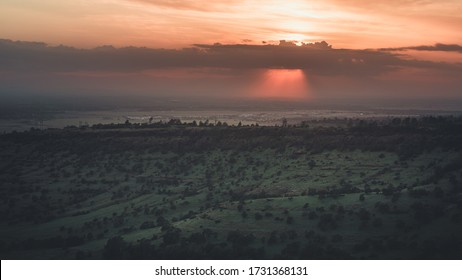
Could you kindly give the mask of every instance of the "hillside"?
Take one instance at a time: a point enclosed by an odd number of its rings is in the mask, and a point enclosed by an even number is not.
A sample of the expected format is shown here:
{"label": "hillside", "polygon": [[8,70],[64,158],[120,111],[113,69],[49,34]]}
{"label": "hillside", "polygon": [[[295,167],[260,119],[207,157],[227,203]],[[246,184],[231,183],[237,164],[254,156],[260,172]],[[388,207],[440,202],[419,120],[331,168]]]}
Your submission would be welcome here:
{"label": "hillside", "polygon": [[327,124],[306,122],[302,125],[264,126],[237,126],[184,123],[174,119],[168,123],[96,125],[92,127],[38,130],[0,135],[0,239],[1,259],[8,259],[249,259],[460,259],[462,254],[462,119],[458,117],[426,117],[382,120],[332,120]]}

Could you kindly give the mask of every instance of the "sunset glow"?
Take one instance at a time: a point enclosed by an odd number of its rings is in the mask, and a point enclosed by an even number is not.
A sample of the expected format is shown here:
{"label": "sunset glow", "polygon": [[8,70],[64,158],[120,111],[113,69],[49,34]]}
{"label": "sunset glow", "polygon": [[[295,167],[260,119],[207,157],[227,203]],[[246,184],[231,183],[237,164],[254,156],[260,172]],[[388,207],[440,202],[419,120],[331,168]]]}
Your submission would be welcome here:
{"label": "sunset glow", "polygon": [[231,0],[205,1],[183,0],[87,0],[71,1],[49,0],[1,0],[0,6],[0,89],[8,94],[37,94],[37,89],[46,94],[58,95],[64,92],[73,92],[90,96],[102,94],[139,95],[150,98],[197,99],[237,100],[243,98],[308,101],[339,98],[363,100],[367,99],[432,96],[451,98],[459,97],[462,86],[462,1],[456,0],[403,1],[397,0],[364,1],[360,0],[267,0]]}
{"label": "sunset glow", "polygon": [[309,89],[307,80],[302,70],[298,69],[269,69],[262,74],[261,78],[257,80],[254,88],[252,88],[250,96],[257,98],[283,100],[300,100],[309,98]]}
{"label": "sunset glow", "polygon": [[62,44],[83,47],[92,47],[109,44],[117,46],[182,47],[197,43],[239,43],[244,40],[256,43],[284,40],[313,41],[325,40],[338,47],[357,48],[381,47],[385,44],[389,47],[445,42],[462,43],[460,28],[462,24],[462,2],[457,0],[431,1],[403,1],[317,0],[305,1],[299,0],[289,1],[281,0],[261,1],[257,0],[205,1],[179,0],[174,1],[158,0],[89,0],[71,1],[49,0],[2,0],[0,4],[0,38],[31,41],[45,41],[52,44]]}

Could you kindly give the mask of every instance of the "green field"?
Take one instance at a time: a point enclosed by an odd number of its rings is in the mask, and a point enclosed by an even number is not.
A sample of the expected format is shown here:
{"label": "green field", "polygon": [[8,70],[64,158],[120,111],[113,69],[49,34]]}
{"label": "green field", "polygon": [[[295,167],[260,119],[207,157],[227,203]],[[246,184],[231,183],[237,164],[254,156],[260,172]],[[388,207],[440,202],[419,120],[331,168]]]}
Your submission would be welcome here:
{"label": "green field", "polygon": [[287,126],[243,126],[171,123],[109,125],[51,130],[33,130],[26,132],[0,135],[0,191],[1,195],[0,246],[2,259],[217,259],[462,259],[462,119],[455,117],[427,117],[422,119],[356,120],[337,120],[324,127],[322,123]]}

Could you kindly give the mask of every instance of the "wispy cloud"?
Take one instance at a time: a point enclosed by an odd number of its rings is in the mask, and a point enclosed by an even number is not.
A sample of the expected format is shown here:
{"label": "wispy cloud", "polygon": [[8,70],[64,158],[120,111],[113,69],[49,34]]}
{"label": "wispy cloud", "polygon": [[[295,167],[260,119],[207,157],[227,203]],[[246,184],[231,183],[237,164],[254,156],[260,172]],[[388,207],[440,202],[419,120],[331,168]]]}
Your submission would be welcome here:
{"label": "wispy cloud", "polygon": [[245,1],[240,0],[224,0],[201,2],[203,1],[185,0],[124,0],[131,2],[137,2],[143,4],[147,4],[152,6],[156,6],[162,8],[166,8],[182,10],[193,10],[207,12],[225,11],[229,9],[229,7]]}
{"label": "wispy cloud", "polygon": [[238,43],[245,38],[256,42],[277,40],[281,39],[307,41],[327,40],[337,46],[352,48],[377,48],[386,45],[390,47],[431,44],[435,42],[450,42],[462,44],[459,28],[462,24],[462,2],[458,0],[389,0],[368,1],[352,0],[315,0],[311,1],[295,0],[232,0],[204,1],[182,0],[91,0],[73,1],[33,0],[23,1],[5,0],[0,2],[0,19],[1,23],[0,38],[9,38],[17,40],[43,40],[56,44],[62,43],[75,46],[93,47],[102,44],[109,43],[119,46],[128,45],[172,48],[189,45],[195,42],[213,43],[215,41],[230,43]]}

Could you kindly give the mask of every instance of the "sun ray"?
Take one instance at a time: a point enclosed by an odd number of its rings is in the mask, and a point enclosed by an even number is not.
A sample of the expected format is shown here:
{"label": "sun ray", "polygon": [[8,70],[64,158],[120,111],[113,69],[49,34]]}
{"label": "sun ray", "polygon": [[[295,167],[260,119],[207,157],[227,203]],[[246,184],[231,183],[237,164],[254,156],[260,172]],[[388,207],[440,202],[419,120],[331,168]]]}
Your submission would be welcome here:
{"label": "sun ray", "polygon": [[309,86],[308,81],[303,70],[299,69],[269,69],[264,72],[251,89],[251,97],[258,98],[267,99],[290,100],[302,100],[309,99]]}

